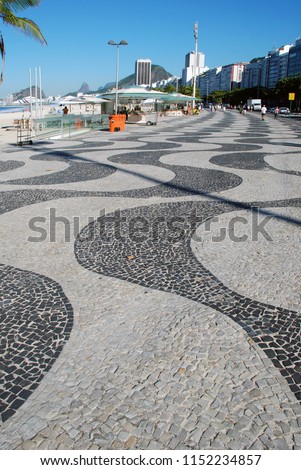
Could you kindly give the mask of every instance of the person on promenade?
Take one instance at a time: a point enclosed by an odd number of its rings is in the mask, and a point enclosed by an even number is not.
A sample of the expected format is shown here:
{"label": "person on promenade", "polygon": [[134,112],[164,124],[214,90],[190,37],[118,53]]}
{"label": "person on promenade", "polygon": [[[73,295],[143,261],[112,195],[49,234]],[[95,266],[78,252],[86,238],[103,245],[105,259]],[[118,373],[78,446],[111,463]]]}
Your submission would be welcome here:
{"label": "person on promenade", "polygon": [[279,113],[279,109],[277,105],[274,111],[274,118],[277,119]]}
{"label": "person on promenade", "polygon": [[261,109],[261,117],[263,121],[265,118],[265,117],[267,110],[266,105],[265,107],[264,103]]}
{"label": "person on promenade", "polygon": [[63,109],[63,114],[65,114],[63,115],[68,114],[68,109],[66,105]]}

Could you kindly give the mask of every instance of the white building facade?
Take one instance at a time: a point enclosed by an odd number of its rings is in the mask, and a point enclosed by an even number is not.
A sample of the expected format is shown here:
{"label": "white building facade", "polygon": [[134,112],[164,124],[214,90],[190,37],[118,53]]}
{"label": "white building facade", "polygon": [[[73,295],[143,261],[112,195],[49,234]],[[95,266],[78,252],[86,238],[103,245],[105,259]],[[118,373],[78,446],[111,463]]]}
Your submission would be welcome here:
{"label": "white building facade", "polygon": [[207,71],[197,78],[197,85],[200,90],[201,97],[204,97],[213,92],[218,90],[229,91],[240,87],[244,69],[246,64],[244,63],[239,63],[235,64],[231,64],[214,68]]}
{"label": "white building facade", "polygon": [[202,52],[198,52],[197,54],[193,51],[185,55],[185,67],[182,71],[182,84],[185,85],[192,86],[193,82],[193,78],[198,76],[205,72],[209,68],[205,66],[205,56]]}
{"label": "white building facade", "polygon": [[245,63],[237,63],[235,64],[231,64],[223,66],[222,65],[220,80],[220,88],[218,89],[225,91],[229,91],[240,87],[243,71],[244,71]]}

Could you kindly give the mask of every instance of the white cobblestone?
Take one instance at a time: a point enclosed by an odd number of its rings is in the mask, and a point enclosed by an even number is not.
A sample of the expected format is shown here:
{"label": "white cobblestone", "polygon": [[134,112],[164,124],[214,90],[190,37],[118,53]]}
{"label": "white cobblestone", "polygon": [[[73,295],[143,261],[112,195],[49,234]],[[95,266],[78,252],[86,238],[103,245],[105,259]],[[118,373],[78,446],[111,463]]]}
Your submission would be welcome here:
{"label": "white cobblestone", "polygon": [[[70,338],[53,365],[34,392],[8,421],[1,425],[0,449],[251,449],[301,449],[300,429],[301,407],[284,378],[265,354],[240,326],[213,308],[173,293],[164,292],[89,271],[78,264],[74,256],[74,240],[68,244],[62,241],[63,229],[58,227],[58,242],[29,243],[28,221],[35,217],[49,217],[49,207],[55,207],[58,213],[70,220],[79,216],[81,228],[85,226],[89,216],[97,217],[101,208],[106,208],[106,212],[175,201],[206,201],[205,194],[172,198],[92,197],[65,198],[24,206],[1,215],[1,257],[3,263],[49,277],[61,285],[74,310],[74,323]],[[300,308],[300,277],[296,268],[300,255],[299,244],[286,243],[297,237],[299,227],[291,225],[289,235],[285,224],[273,218],[270,226],[274,242],[268,245],[264,242],[240,246],[240,257],[234,256],[238,246],[226,240],[221,243],[211,243],[204,237],[201,247],[192,241],[193,254],[228,287],[247,297],[291,309]],[[222,192],[221,196],[246,200],[297,198],[300,194],[300,176],[232,168],[221,166],[220,170],[244,177],[244,184]],[[127,171],[141,171],[140,176],[125,176],[121,171],[104,179],[104,188],[113,191],[122,179],[122,189],[142,189],[152,186],[145,176],[169,181],[172,171],[153,166],[127,165]],[[169,120],[157,131],[157,136],[144,137],[145,142],[125,142],[119,136],[110,151],[87,153],[93,161],[105,163],[111,155],[136,151],[149,141],[164,142],[175,136],[168,128],[173,122]],[[232,144],[234,136],[247,127],[235,114],[231,129],[221,131],[220,137],[207,137],[202,145],[201,167],[208,169],[219,169],[210,160],[222,143]],[[161,157],[161,162],[198,167],[200,163],[199,144],[184,142],[179,152]],[[96,190],[102,180],[67,184],[63,189]],[[279,216],[300,218],[300,207],[280,208],[268,209]],[[269,143],[262,149],[274,154],[266,161],[279,166],[280,148]],[[212,227],[216,236],[220,228],[230,223],[231,213],[224,213]],[[45,163],[34,161],[22,176],[32,176],[36,167],[42,175]],[[13,191],[21,188],[6,184],[2,190]],[[62,169],[62,162],[51,162],[54,170]],[[234,215],[248,218],[247,211],[237,211]],[[204,235],[204,225],[197,229],[197,235]],[[217,114],[214,123],[222,122],[222,115]],[[198,131],[201,124],[198,120],[192,128]],[[276,142],[278,127],[271,131]],[[51,185],[51,189],[61,189],[59,184]],[[296,161],[288,156],[290,166]],[[182,149],[186,151],[184,163]]]}

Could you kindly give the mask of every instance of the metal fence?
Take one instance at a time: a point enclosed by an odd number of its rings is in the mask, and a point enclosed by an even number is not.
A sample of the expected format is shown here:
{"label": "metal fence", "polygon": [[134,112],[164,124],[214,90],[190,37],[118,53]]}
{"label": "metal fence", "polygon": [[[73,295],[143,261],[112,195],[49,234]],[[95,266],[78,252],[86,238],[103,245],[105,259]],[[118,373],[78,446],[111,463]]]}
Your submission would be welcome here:
{"label": "metal fence", "polygon": [[33,124],[34,136],[37,138],[44,138],[56,136],[59,136],[63,138],[69,138],[79,133],[87,132],[94,129],[109,129],[109,115],[107,114],[76,115],[72,114],[68,114],[66,115],[51,115],[39,118],[33,120]]}

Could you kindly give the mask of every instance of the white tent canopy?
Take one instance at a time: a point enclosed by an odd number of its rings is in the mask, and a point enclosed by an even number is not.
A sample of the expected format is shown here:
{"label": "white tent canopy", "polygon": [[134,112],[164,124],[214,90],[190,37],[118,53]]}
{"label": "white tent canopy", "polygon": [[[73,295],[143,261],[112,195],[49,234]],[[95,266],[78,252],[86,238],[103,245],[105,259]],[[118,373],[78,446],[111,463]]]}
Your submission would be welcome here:
{"label": "white tent canopy", "polygon": [[[118,90],[118,101],[121,103],[125,103],[131,100],[141,100],[150,99],[176,103],[183,102],[191,101],[195,100],[195,98],[177,93],[173,93],[171,94],[158,91],[152,90],[148,87],[138,86],[131,86],[127,88],[122,88]],[[111,90],[111,91],[98,95],[99,97],[111,100],[116,100],[116,90]]]}
{"label": "white tent canopy", "polygon": [[66,96],[52,103],[55,105],[62,105],[89,104],[93,104],[106,103],[110,100],[97,97],[89,96],[73,97],[75,96]]}

